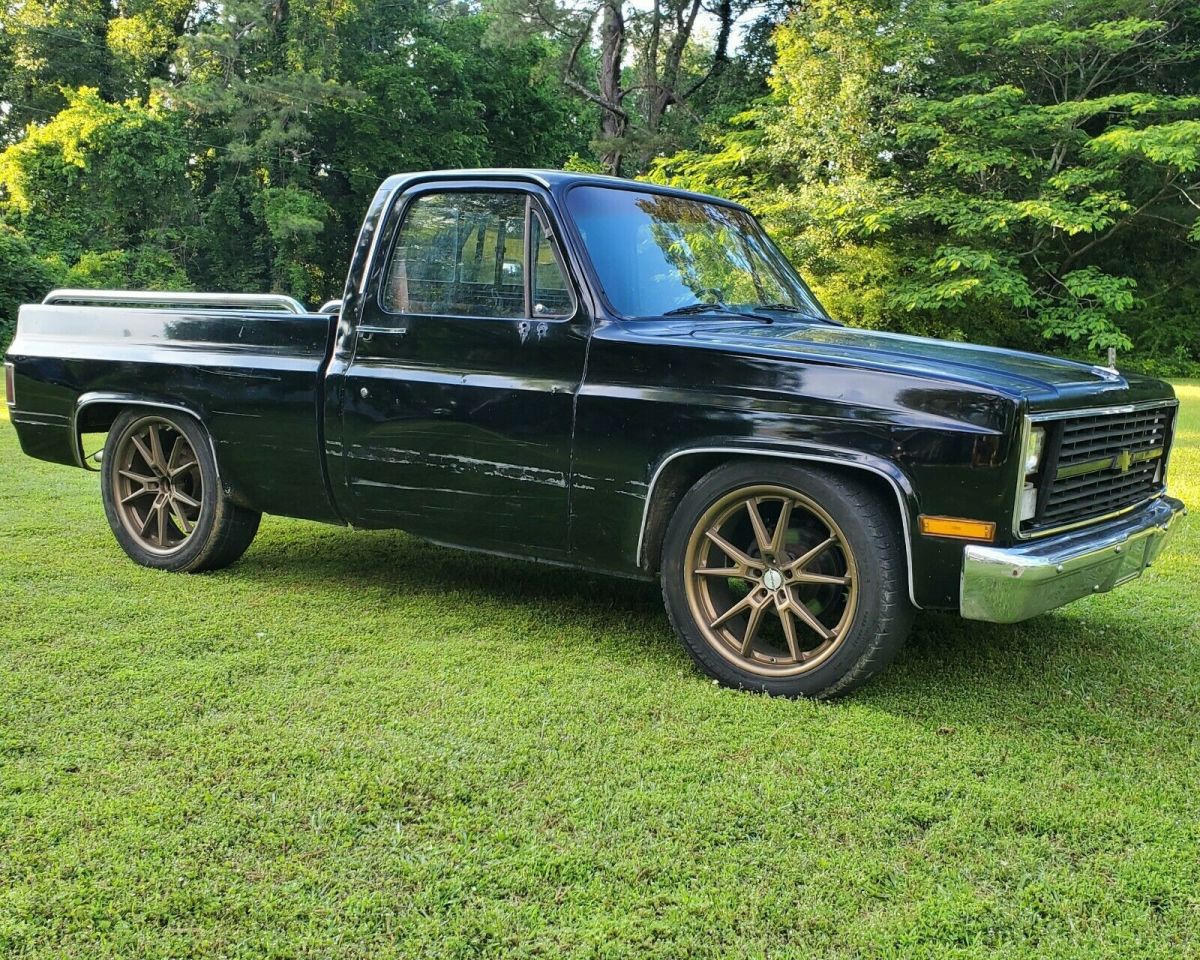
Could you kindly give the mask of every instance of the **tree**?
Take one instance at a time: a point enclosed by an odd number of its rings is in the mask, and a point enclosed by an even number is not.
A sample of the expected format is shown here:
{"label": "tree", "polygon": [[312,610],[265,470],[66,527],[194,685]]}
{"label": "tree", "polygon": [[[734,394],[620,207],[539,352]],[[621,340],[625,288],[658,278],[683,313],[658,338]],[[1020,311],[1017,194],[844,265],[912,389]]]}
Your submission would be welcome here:
{"label": "tree", "polygon": [[[605,169],[619,176],[630,153],[639,170],[672,139],[668,128],[672,107],[699,119],[691,108],[696,96],[729,65],[732,27],[747,5],[746,0],[718,0],[713,7],[705,7],[702,0],[654,0],[648,8],[621,0],[586,0],[580,6],[548,0],[493,0],[499,42],[509,42],[514,36],[536,34],[558,43],[563,50],[559,76],[566,87],[598,111],[598,128],[595,149]],[[709,51],[698,48],[700,14],[706,11],[716,20],[716,33]]]}
{"label": "tree", "polygon": [[755,110],[751,124],[765,154],[733,166],[740,134],[720,138],[715,152],[683,155],[659,165],[657,176],[697,182],[723,175],[728,188],[754,197],[792,252],[812,272],[835,309],[852,321],[1026,345],[1031,335],[1093,351],[1109,346],[1128,348],[1147,265],[1138,248],[1148,244],[1173,246],[1175,259],[1194,257],[1200,196],[1200,29],[1195,5],[1147,0],[960,0],[955,3],[812,0],[775,35],[780,54],[772,77],[772,96]]}
{"label": "tree", "polygon": [[1196,47],[1186,40],[1183,4],[1074,2],[1059,21],[1047,0],[1025,0],[1021,3],[968,5],[962,18],[938,24],[949,77],[935,88],[935,95],[907,99],[896,135],[900,150],[923,158],[894,183],[922,195],[898,202],[893,216],[909,218],[931,240],[910,262],[914,276],[896,292],[908,309],[956,309],[975,300],[1024,310],[1044,336],[1079,343],[1089,349],[1133,346],[1119,321],[1135,304],[1136,276],[1107,256],[1110,243],[1160,217],[1177,222],[1182,240],[1200,240],[1194,216],[1178,221],[1180,203],[1196,208],[1200,193],[1200,84],[1180,93],[1165,88],[1176,64],[1197,57]]}
{"label": "tree", "polygon": [[[156,100],[146,105],[133,100],[118,104],[105,102],[94,87],[65,92],[67,107],[46,124],[30,126],[25,137],[0,154],[0,221],[19,229],[32,248],[60,262],[65,271],[90,252],[127,251],[129,269],[120,278],[131,282],[134,270],[141,270],[144,283],[180,277],[193,210],[186,174],[188,144],[180,137],[179,119]],[[148,264],[159,264],[159,272],[145,275]]]}
{"label": "tree", "polygon": [[42,122],[66,106],[66,89],[95,88],[104,99],[116,102],[147,95],[152,81],[168,76],[175,42],[183,31],[194,0],[43,0],[39,2],[4,1],[0,28],[0,102],[9,104],[7,111],[0,111],[0,145],[13,141],[30,122]]}
{"label": "tree", "polygon": [[0,217],[24,236],[34,259],[51,264],[58,278],[85,285],[188,286],[211,289],[287,291],[315,303],[340,292],[351,245],[367,201],[385,175],[406,170],[495,164],[556,166],[587,146],[590,116],[579,118],[574,99],[546,67],[555,53],[543,38],[522,38],[497,57],[479,56],[490,20],[465,4],[351,0],[309,5],[280,0],[231,0],[217,5],[184,0],[45,0],[29,3],[11,0],[0,24]]}
{"label": "tree", "polygon": [[241,0],[214,9],[181,44],[183,55],[171,94],[187,108],[189,136],[213,148],[199,152],[194,172],[203,201],[205,231],[198,265],[204,286],[283,290],[314,301],[340,293],[346,257],[367,201],[385,175],[406,170],[479,165],[561,163],[582,141],[572,126],[568,99],[539,73],[546,53],[536,40],[514,43],[503,58],[479,57],[487,19],[450,9],[435,15],[423,5],[345,0],[320,6]]}
{"label": "tree", "polygon": [[13,335],[18,308],[22,303],[39,300],[51,283],[53,273],[36,255],[31,245],[17,230],[0,223],[0,353],[6,349]]}

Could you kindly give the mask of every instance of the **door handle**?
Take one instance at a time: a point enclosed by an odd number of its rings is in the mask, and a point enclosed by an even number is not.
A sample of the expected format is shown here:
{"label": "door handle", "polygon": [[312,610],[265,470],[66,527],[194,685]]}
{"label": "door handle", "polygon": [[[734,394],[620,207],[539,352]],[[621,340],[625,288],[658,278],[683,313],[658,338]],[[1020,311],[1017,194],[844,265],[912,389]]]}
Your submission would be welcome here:
{"label": "door handle", "polygon": [[370,395],[368,388],[362,387],[359,392],[361,397],[366,400]]}

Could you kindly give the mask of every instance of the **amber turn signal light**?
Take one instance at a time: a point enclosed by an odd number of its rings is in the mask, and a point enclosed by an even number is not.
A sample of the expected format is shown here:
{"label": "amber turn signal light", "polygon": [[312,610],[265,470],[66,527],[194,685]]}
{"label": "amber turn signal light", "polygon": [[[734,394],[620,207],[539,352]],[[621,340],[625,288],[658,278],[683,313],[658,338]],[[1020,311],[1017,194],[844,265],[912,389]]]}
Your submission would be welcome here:
{"label": "amber turn signal light", "polygon": [[996,527],[995,523],[968,519],[939,516],[928,516],[922,515],[919,519],[921,533],[925,535],[970,540],[990,542],[994,540]]}

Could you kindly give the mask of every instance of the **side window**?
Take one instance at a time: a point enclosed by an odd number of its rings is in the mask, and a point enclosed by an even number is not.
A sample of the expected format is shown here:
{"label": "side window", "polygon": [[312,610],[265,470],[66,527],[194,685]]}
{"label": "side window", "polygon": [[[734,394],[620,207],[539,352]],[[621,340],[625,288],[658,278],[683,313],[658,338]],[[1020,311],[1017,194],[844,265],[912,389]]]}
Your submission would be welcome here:
{"label": "side window", "polygon": [[524,283],[525,197],[517,193],[454,192],[419,196],[410,204],[397,237],[383,291],[383,307],[390,311],[403,313],[508,318],[525,317]]}
{"label": "side window", "polygon": [[572,302],[564,272],[553,244],[546,233],[540,214],[535,214],[531,219],[531,283],[532,311],[534,316],[555,317],[568,316],[572,311]]}

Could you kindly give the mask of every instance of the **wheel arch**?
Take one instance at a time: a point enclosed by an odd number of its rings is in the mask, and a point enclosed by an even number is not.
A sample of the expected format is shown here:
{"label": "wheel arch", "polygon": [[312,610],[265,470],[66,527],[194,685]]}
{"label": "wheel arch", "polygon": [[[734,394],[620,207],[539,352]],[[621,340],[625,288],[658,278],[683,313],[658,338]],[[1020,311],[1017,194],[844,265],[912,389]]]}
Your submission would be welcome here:
{"label": "wheel arch", "polygon": [[866,481],[889,503],[894,503],[904,543],[906,572],[909,600],[916,607],[913,564],[913,518],[918,514],[916,494],[906,475],[893,462],[857,452],[836,449],[802,450],[718,444],[680,449],[668,454],[659,461],[648,484],[637,545],[636,562],[640,568],[651,574],[658,573],[660,555],[667,528],[675,509],[687,490],[713,469],[725,463],[743,459],[784,460],[815,465],[827,473],[844,473]]}
{"label": "wheel arch", "polygon": [[107,432],[122,412],[132,408],[161,409],[184,413],[194,420],[207,440],[217,475],[219,487],[223,487],[221,479],[220,464],[212,434],[197,411],[180,402],[154,399],[123,394],[95,392],[82,394],[76,402],[71,419],[71,425],[75,454],[78,466],[88,469],[82,441],[84,432]]}

